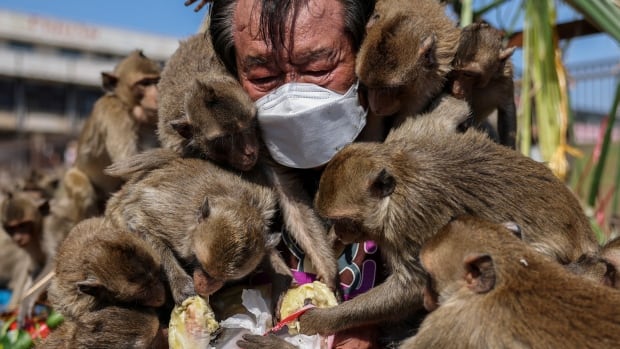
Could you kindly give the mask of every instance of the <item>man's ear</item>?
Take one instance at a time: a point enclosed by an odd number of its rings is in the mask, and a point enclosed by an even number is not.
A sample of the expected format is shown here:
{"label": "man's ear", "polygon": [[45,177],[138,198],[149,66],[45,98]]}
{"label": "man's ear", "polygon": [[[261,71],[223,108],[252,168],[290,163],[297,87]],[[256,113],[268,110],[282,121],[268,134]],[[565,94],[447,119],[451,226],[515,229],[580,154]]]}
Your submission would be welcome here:
{"label": "man's ear", "polygon": [[496,277],[493,260],[489,254],[472,254],[464,258],[464,266],[466,273],[464,278],[469,289],[476,293],[485,293],[490,291],[495,287]]}

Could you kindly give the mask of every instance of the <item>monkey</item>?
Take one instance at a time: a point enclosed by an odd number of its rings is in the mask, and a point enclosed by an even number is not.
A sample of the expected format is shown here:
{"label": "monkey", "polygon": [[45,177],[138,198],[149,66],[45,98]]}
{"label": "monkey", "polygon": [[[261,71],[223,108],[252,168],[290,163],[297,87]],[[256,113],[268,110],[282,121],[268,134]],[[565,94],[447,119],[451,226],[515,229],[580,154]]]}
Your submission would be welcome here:
{"label": "monkey", "polygon": [[[83,126],[78,139],[77,154],[74,167],[87,177],[95,191],[97,197],[87,200],[97,202],[97,214],[102,214],[106,202],[111,193],[119,189],[122,183],[119,179],[104,174],[103,169],[114,162],[139,152],[159,145],[156,134],[157,116],[157,85],[161,69],[158,63],[146,57],[141,50],[134,50],[116,65],[113,72],[102,72],[102,85],[106,93],[96,101],[90,115]],[[80,207],[81,202],[75,204]]]}
{"label": "monkey", "polygon": [[[188,273],[198,273],[201,285],[206,285],[199,295],[207,296],[223,286],[225,281],[238,279],[253,271],[265,256],[269,255],[279,240],[279,235],[269,233],[270,224],[275,213],[276,198],[272,189],[254,184],[209,162],[200,159],[175,157],[169,150],[160,150],[139,154],[127,163],[133,164],[125,170],[120,163],[111,174],[129,176],[127,183],[110,198],[105,213],[106,219],[117,226],[141,235],[161,257],[165,275],[170,286],[174,303],[179,304],[188,297],[196,295],[193,279]],[[143,169],[135,164],[144,161]],[[156,159],[159,153],[162,159]]]}
{"label": "monkey", "polygon": [[166,288],[160,256],[144,241],[134,234],[111,225],[101,217],[94,217],[82,221],[76,225],[62,243],[56,256],[55,272],[48,290],[48,298],[53,307],[66,318],[76,320],[86,313],[97,311],[110,305],[148,307],[153,309],[163,306],[166,301]]}
{"label": "monkey", "polygon": [[441,120],[444,116],[430,113],[423,117],[408,118],[402,128],[391,132],[407,130],[409,138],[395,137],[394,141],[382,143],[353,143],[340,150],[327,165],[321,177],[315,203],[318,214],[332,221],[335,234],[344,242],[374,240],[381,249],[390,273],[385,282],[351,300],[330,308],[309,310],[300,317],[301,333],[331,333],[363,324],[397,319],[421,307],[424,273],[416,257],[423,243],[454,216],[466,213],[474,213],[495,222],[514,222],[521,227],[525,241],[550,259],[566,265],[585,253],[596,253],[599,247],[588,220],[575,196],[546,166],[492,141],[484,134],[471,128],[463,133],[431,132],[414,125],[429,119]]}
{"label": "monkey", "polygon": [[54,330],[40,343],[35,347],[50,349],[94,349],[98,348],[105,349],[110,348],[161,349],[168,348],[168,342],[156,313],[153,309],[133,307],[129,308],[111,305],[103,308],[84,313],[77,319],[66,319],[58,328]]}
{"label": "monkey", "polygon": [[620,342],[620,314],[615,310],[620,304],[620,293],[607,287],[588,283],[543,256],[529,245],[514,237],[500,225],[480,218],[465,216],[451,221],[423,245],[420,255],[421,263],[430,276],[427,285],[428,304],[434,309],[436,298],[429,295],[438,296],[439,304],[424,320],[418,333],[403,343],[402,349],[451,347],[456,348],[490,348],[513,347],[548,348],[560,347],[583,348],[613,348]]}
{"label": "monkey", "polygon": [[356,59],[355,72],[361,83],[368,88],[369,113],[382,117],[396,115],[395,126],[399,125],[406,115],[414,116],[424,110],[432,99],[440,93],[452,68],[451,64],[457,49],[459,38],[459,30],[445,12],[444,6],[433,0],[383,0],[377,2],[366,28],[366,37],[362,43]]}
{"label": "monkey", "polygon": [[21,191],[9,192],[0,205],[0,219],[3,229],[17,246],[24,251],[28,259],[16,266],[15,279],[13,283],[14,289],[7,308],[12,309],[20,308],[20,315],[24,315],[28,309],[22,309],[22,299],[34,282],[35,278],[39,275],[46,262],[46,255],[43,248],[43,218],[49,214],[49,201],[36,193]]}
{"label": "monkey", "polygon": [[498,139],[499,143],[514,149],[516,145],[516,109],[514,99],[513,69],[510,58],[516,47],[503,48],[502,43],[503,35],[501,31],[485,23],[473,23],[462,29],[459,44],[454,60],[453,69],[449,76],[449,84],[450,92],[456,97],[465,99],[470,103],[474,117],[474,123],[475,127],[481,127],[491,112],[496,109],[498,113],[497,118]]}
{"label": "monkey", "polygon": [[215,54],[209,36],[204,34],[196,34],[180,42],[179,46],[164,67],[158,87],[160,92],[158,136],[163,147],[171,149],[186,157],[209,159],[221,165],[228,166],[241,171],[247,171],[255,165],[258,158],[258,137],[255,106],[236,78],[226,71],[224,65]]}
{"label": "monkey", "polygon": [[226,169],[239,174],[253,182],[275,188],[286,229],[311,260],[318,278],[335,291],[338,287],[338,274],[337,259],[329,244],[326,225],[316,214],[312,208],[312,200],[304,193],[299,172],[276,163],[269,155],[260,137],[256,115],[256,107],[235,77],[230,74],[215,54],[209,34],[195,34],[180,43],[179,47],[165,65],[158,87],[160,92],[158,135],[163,148],[170,149],[183,157],[205,159],[213,162]]}

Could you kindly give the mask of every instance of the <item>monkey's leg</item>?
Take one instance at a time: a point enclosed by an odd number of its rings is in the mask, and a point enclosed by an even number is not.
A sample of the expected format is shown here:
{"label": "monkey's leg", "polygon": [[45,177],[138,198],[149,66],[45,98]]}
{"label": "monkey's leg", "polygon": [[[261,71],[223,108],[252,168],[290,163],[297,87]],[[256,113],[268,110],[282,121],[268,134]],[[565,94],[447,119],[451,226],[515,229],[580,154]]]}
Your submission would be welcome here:
{"label": "monkey's leg", "polygon": [[266,256],[263,261],[264,264],[270,272],[272,281],[271,294],[271,298],[274,317],[274,322],[280,318],[279,310],[282,297],[287,290],[292,286],[294,279],[290,269],[280,254],[276,249],[272,249]]}

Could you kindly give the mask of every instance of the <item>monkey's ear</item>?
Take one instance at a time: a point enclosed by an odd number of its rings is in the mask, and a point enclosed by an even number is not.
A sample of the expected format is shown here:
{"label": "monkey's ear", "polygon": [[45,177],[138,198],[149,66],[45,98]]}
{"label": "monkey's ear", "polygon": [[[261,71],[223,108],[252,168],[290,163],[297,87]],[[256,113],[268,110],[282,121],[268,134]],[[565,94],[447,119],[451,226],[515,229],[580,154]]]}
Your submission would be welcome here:
{"label": "monkey's ear", "polygon": [[190,139],[193,135],[193,131],[191,123],[185,119],[180,119],[182,120],[174,120],[170,122],[170,126],[182,137],[186,139]]}
{"label": "monkey's ear", "polygon": [[45,216],[49,214],[50,210],[49,200],[45,199],[39,199],[36,203],[37,206],[39,211],[42,216]]}
{"label": "monkey's ear", "polygon": [[436,39],[434,33],[425,38],[421,43],[419,51],[420,56],[422,59],[422,64],[426,67],[430,67],[436,65],[435,50],[435,45]]}
{"label": "monkey's ear", "polygon": [[371,194],[377,197],[382,198],[388,196],[392,194],[395,188],[396,184],[395,178],[384,168],[379,173],[372,182],[370,186],[370,190]]}
{"label": "monkey's ear", "polygon": [[521,240],[524,238],[522,232],[521,228],[516,222],[508,221],[501,224],[506,228],[515,236]]}
{"label": "monkey's ear", "polygon": [[118,77],[111,73],[103,72],[101,73],[102,79],[102,86],[105,91],[112,92],[114,91],[118,83]]}
{"label": "monkey's ear", "polygon": [[76,282],[76,286],[79,292],[90,295],[94,297],[98,297],[102,294],[104,290],[104,286],[95,278],[90,277],[83,281]]}
{"label": "monkey's ear", "polygon": [[513,47],[505,48],[506,49],[501,49],[499,55],[499,59],[502,60],[502,61],[507,59],[512,55],[516,48],[514,45]]}
{"label": "monkey's ear", "polygon": [[265,246],[268,249],[274,248],[280,243],[282,235],[281,233],[271,233],[267,234]]}
{"label": "monkey's ear", "polygon": [[210,213],[210,209],[208,197],[205,197],[203,202],[200,207],[199,214],[199,218],[201,219],[205,219],[209,217]]}
{"label": "monkey's ear", "polygon": [[464,266],[466,271],[465,280],[469,289],[476,293],[485,293],[491,291],[495,285],[496,278],[493,261],[490,255],[486,254],[475,254],[467,256],[464,260]]}

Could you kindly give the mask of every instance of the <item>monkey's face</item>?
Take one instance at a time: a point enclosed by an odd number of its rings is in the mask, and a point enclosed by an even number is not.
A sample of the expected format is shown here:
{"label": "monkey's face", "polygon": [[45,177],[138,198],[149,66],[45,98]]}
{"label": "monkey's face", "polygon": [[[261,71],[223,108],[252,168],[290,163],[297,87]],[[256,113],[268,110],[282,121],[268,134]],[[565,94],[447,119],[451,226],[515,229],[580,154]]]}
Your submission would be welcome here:
{"label": "monkey's face", "polygon": [[29,221],[9,222],[4,225],[4,229],[12,239],[19,247],[24,248],[31,244],[33,241],[33,233],[35,230],[35,226],[34,222],[27,220]]}
{"label": "monkey's face", "polygon": [[382,155],[374,152],[376,144],[365,143],[358,143],[349,145],[335,155],[326,167],[321,177],[317,194],[315,200],[315,207],[320,215],[334,222],[334,231],[342,240],[357,241],[368,239],[372,239],[378,242],[382,240],[384,219],[390,201],[390,197],[397,184],[395,179],[386,168],[387,163]]}
{"label": "monkey's face", "polygon": [[233,134],[227,134],[208,141],[207,146],[207,154],[216,162],[222,164],[226,164],[240,171],[249,171],[255,166],[258,159],[259,152],[258,139],[255,126],[253,125],[240,130]]}

